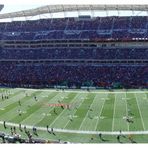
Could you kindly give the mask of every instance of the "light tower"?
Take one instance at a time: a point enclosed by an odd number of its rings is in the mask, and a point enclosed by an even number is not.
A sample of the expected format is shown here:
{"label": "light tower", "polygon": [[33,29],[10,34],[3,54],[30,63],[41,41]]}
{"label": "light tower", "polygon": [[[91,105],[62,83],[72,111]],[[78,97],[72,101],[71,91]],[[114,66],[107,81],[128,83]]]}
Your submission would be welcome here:
{"label": "light tower", "polygon": [[4,5],[2,4],[0,4],[0,12],[4,7]]}

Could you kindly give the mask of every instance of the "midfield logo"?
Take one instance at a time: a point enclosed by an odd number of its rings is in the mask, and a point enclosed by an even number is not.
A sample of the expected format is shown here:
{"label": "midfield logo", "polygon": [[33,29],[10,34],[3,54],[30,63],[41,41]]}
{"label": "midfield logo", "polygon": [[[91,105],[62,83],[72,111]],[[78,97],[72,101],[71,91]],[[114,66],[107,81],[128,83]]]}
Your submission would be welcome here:
{"label": "midfield logo", "polygon": [[71,105],[70,104],[60,103],[56,103],[52,104],[48,104],[49,107],[57,107],[70,108]]}
{"label": "midfield logo", "polygon": [[58,103],[56,104],[49,104],[47,105],[52,107],[55,106],[53,107],[58,106],[66,106],[70,104]]}

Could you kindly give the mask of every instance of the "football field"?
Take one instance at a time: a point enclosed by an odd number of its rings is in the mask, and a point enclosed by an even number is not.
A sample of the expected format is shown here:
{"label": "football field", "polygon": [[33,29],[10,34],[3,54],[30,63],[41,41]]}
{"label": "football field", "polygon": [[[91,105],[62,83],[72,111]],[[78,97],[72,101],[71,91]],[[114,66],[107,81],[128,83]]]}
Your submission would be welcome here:
{"label": "football field", "polygon": [[[12,89],[0,88],[0,132],[10,133],[10,127],[17,126],[17,131],[22,137],[26,137],[25,133],[19,130],[18,126],[21,124],[22,126],[26,126],[28,130],[32,131],[32,127],[36,127],[38,132],[38,136],[34,135],[32,137],[40,138],[48,140],[55,140],[68,141],[74,143],[100,143],[104,142],[109,143],[113,143],[118,142],[116,137],[121,131],[127,137],[120,140],[124,143],[129,143],[128,135],[132,135],[137,143],[142,143],[140,142],[148,143],[148,90],[115,90],[111,91],[105,90],[96,90],[92,91],[78,90],[67,90],[37,89],[24,89],[18,88]],[[49,131],[52,127],[55,134],[54,135],[48,132],[47,132],[47,124],[49,128]],[[105,139],[105,140],[100,139],[99,134],[100,132]],[[5,130],[3,124],[5,120],[7,128]]]}

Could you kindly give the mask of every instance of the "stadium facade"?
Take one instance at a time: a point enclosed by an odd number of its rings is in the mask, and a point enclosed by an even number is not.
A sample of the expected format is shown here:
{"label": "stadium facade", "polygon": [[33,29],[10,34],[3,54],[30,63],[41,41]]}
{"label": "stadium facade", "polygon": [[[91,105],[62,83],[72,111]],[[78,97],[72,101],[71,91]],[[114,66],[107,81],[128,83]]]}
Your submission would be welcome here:
{"label": "stadium facade", "polygon": [[[19,87],[55,87],[62,86],[65,88],[79,88],[83,87],[104,88],[148,88],[148,42],[147,44],[148,36],[148,16],[120,16],[94,17],[82,15],[78,17],[52,18],[26,21],[17,21],[0,23],[0,63],[1,67],[0,72],[0,83],[2,86]],[[124,6],[106,5],[107,6],[93,5],[76,5],[72,6],[66,5],[58,5],[53,7],[47,6],[37,9],[0,15],[1,19],[13,17],[32,16],[49,12],[54,13],[63,11],[86,10],[114,10],[118,9],[125,10],[131,10],[131,8],[140,11],[146,11],[148,6],[132,6],[128,5]]]}

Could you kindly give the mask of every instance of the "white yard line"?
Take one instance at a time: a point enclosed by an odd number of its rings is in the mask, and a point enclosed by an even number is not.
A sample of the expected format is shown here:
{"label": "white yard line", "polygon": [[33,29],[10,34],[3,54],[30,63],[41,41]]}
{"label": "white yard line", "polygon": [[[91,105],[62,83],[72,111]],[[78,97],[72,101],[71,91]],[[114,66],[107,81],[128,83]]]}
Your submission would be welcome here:
{"label": "white yard line", "polygon": [[[48,103],[50,104],[51,103],[52,104],[54,102],[51,102],[55,100],[56,102],[58,98],[59,99],[61,96],[59,92],[58,94],[55,95],[50,99]],[[21,122],[24,122],[30,118],[35,112],[36,115],[36,112],[37,112],[42,109],[40,107],[39,109],[32,114],[30,115]],[[41,120],[35,121],[37,120],[34,121],[35,125],[39,123],[40,121],[44,119],[44,116],[43,116],[39,119]],[[53,110],[52,106],[51,108],[49,108],[50,109],[45,111],[48,113],[49,113]],[[62,101],[66,95],[64,94],[62,99],[60,99]],[[47,95],[49,96],[52,94],[50,93]],[[46,106],[48,107],[48,105]],[[67,95],[68,95],[68,94],[67,93]],[[44,113],[45,113],[45,112],[44,111]]]}
{"label": "white yard line", "polygon": [[[104,135],[117,135],[121,133],[118,131],[113,131],[115,132],[109,131],[85,131],[75,130],[59,129],[54,128],[54,130],[53,128],[54,132],[67,133],[82,134],[98,134],[102,133]],[[148,135],[148,131],[122,131],[122,134],[125,135],[133,134],[134,135],[142,135],[140,134]],[[12,123],[10,122],[6,122],[6,126],[12,126],[19,127],[19,124]],[[36,126],[37,130],[43,131],[47,131],[47,128],[43,127],[37,127]],[[29,125],[21,125],[22,128],[24,128],[24,126],[26,126],[27,129],[31,129],[34,127]],[[3,124],[3,121],[0,121],[0,124]],[[49,130],[51,130],[50,127]]]}
{"label": "white yard line", "polygon": [[[63,112],[67,111],[64,109],[58,116],[50,125],[49,127],[53,127],[52,126],[61,116],[62,113],[63,115]],[[80,94],[78,94],[69,102],[71,103],[76,99],[77,99],[78,96],[80,96]]]}
{"label": "white yard line", "polygon": [[134,94],[136,99],[137,104],[140,115],[143,127],[144,131],[145,129],[144,121],[142,116],[141,109],[140,109],[138,101],[137,96],[138,95]]}
{"label": "white yard line", "polygon": [[[128,116],[128,112],[127,101],[126,100],[127,96],[125,92],[125,97],[124,101],[125,99],[126,109],[126,116]],[[126,121],[128,130],[129,132],[129,123],[127,122]]]}
{"label": "white yard line", "polygon": [[103,105],[102,105],[99,116],[96,123],[95,130],[96,132],[97,130],[97,126],[99,122],[100,117],[102,113],[105,102],[105,98],[104,100]]}
{"label": "white yard line", "polygon": [[[78,108],[81,106],[85,99],[83,99],[83,101],[79,104]],[[68,120],[69,121],[65,124],[64,129],[65,129],[67,125],[68,125],[70,121]],[[76,109],[73,113],[73,116],[77,111]]]}
{"label": "white yard line", "polygon": [[[29,101],[33,102],[30,104],[35,105],[39,102],[41,102],[41,101],[44,97],[43,96],[43,92],[40,92],[37,97],[41,99],[38,100],[38,102],[36,102],[32,99],[30,99],[26,101],[22,104],[22,110],[26,110],[24,105],[24,108],[23,105],[27,103],[27,104],[31,102]],[[30,114],[23,120],[20,122],[26,122],[24,121],[29,119],[27,118],[30,118],[33,114],[39,110],[40,110],[40,106],[36,111]],[[17,115],[15,116],[13,117],[15,118],[17,116],[19,116]],[[33,93],[32,91],[32,93],[31,96]],[[36,122],[35,120],[34,123]],[[51,94],[50,92],[49,94]],[[29,97],[30,97],[30,96],[29,95]],[[9,118],[9,120],[10,120],[10,119]]]}
{"label": "white yard line", "polygon": [[[20,99],[20,101],[25,98],[24,94],[19,91],[19,93],[13,96],[9,99],[6,99],[3,103],[3,107],[5,108],[11,104],[14,103],[18,102]],[[32,91],[31,94],[33,93]]]}
{"label": "white yard line", "polygon": [[112,132],[114,129],[114,120],[115,112],[116,100],[116,94],[115,94],[114,107],[113,115],[112,126]]}
{"label": "white yard line", "polygon": [[[80,130],[82,126],[88,115],[89,111],[89,108],[80,126],[79,129]],[[96,97],[97,99],[97,94],[94,98],[93,102],[91,104],[90,109],[92,107],[94,102],[95,102]]]}

